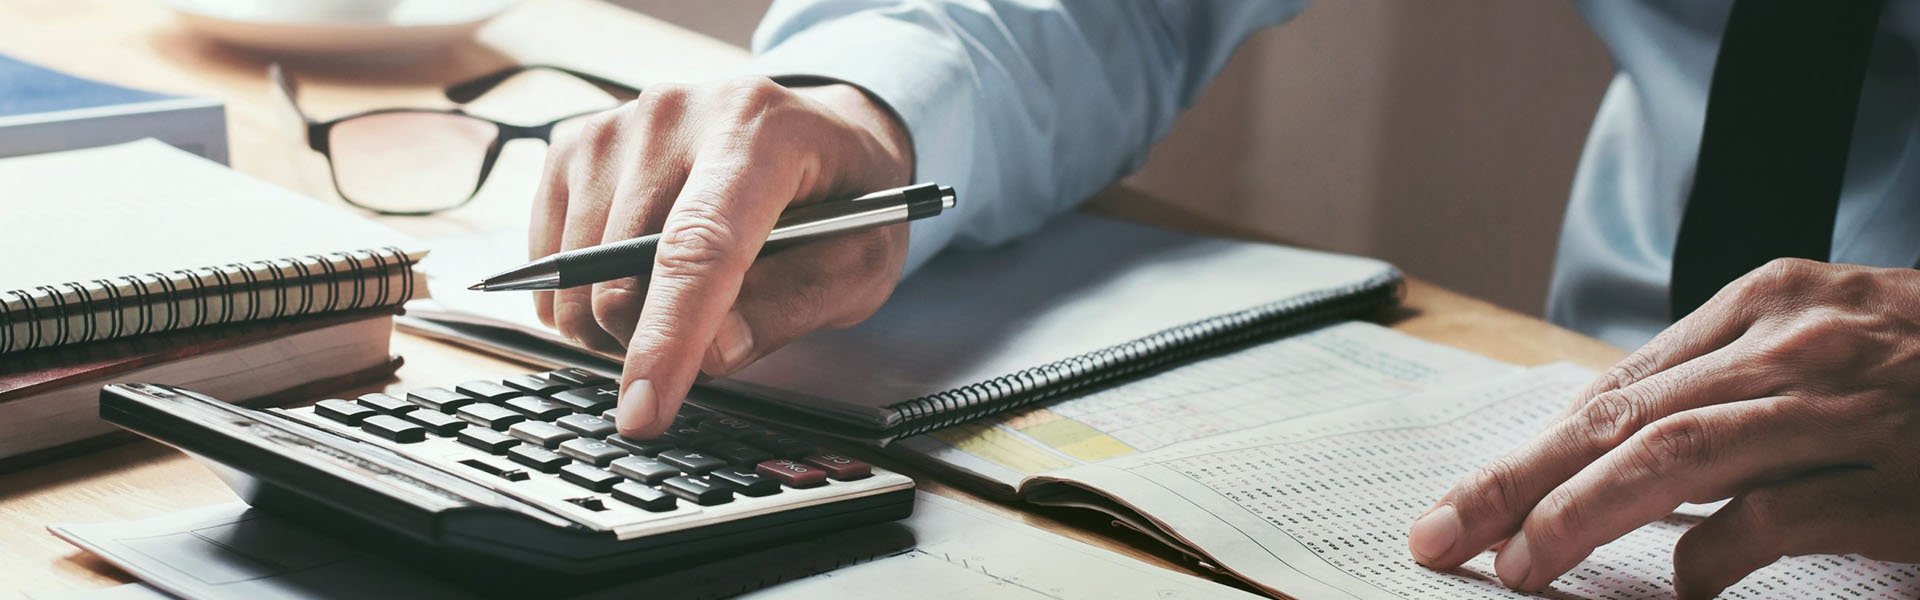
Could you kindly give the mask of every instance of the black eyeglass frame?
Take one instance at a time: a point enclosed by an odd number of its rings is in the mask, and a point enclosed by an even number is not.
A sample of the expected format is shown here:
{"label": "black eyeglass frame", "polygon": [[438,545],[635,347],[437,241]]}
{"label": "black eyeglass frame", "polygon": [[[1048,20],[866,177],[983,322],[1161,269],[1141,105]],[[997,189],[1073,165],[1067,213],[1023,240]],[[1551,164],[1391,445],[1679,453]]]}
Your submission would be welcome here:
{"label": "black eyeglass frame", "polygon": [[[350,205],[382,215],[403,216],[425,216],[462,207],[470,203],[484,184],[506,143],[514,140],[533,138],[549,144],[553,128],[561,122],[599,111],[576,113],[534,125],[518,125],[472,115],[458,107],[447,109],[398,107],[369,110],[323,121],[312,118],[297,103],[297,85],[278,63],[269,66],[269,76],[284,101],[301,120],[307,146],[322,155],[328,162],[329,178],[340,197]],[[449,206],[423,210],[391,210],[368,205],[350,197],[340,184],[329,142],[332,128],[340,123],[363,117],[396,113],[426,113],[458,116],[490,123],[496,127],[496,135],[486,150],[478,176],[463,200]],[[547,70],[563,73],[585,81],[616,97],[634,97],[642,93],[641,89],[605,78],[557,66],[536,64],[509,67],[448,86],[443,93],[448,100],[461,104],[470,102],[512,77],[529,70]]]}

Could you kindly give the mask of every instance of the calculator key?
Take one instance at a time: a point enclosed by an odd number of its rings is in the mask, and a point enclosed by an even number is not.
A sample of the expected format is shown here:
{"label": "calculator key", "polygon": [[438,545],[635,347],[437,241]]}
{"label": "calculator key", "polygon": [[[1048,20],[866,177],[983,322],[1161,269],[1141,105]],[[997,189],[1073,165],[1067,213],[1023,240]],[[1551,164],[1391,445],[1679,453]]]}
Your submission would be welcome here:
{"label": "calculator key", "polygon": [[524,393],[500,383],[488,380],[475,380],[459,384],[455,387],[455,391],[468,396],[486,401],[497,402],[524,395]]}
{"label": "calculator key", "polygon": [[586,496],[582,497],[568,498],[565,501],[593,511],[603,511],[607,509],[602,499],[594,496]]}
{"label": "calculator key", "polygon": [[399,415],[416,409],[418,406],[396,397],[381,393],[372,393],[357,397],[357,402],[362,405],[373,409],[385,414],[394,415]]}
{"label": "calculator key", "polygon": [[673,510],[677,503],[676,496],[668,494],[658,489],[632,482],[622,482],[614,485],[611,492],[614,497],[622,501],[652,512],[663,512]]}
{"label": "calculator key", "polygon": [[690,474],[703,474],[710,471],[727,466],[726,461],[701,451],[682,448],[661,451],[657,456],[660,461],[677,468]]}
{"label": "calculator key", "polygon": [[651,484],[655,484],[667,478],[680,475],[679,470],[674,467],[653,459],[640,456],[628,456],[612,461],[609,465],[609,469],[616,473],[629,478]]}
{"label": "calculator key", "polygon": [[732,486],[740,493],[748,496],[757,497],[771,495],[779,492],[781,487],[779,482],[769,477],[764,477],[754,472],[732,468],[715,470],[709,477],[709,481],[716,480],[723,481]]}
{"label": "calculator key", "polygon": [[676,415],[679,417],[684,417],[696,422],[709,418],[721,416],[720,414],[696,405],[688,404],[683,404]]}
{"label": "calculator key", "polygon": [[581,438],[567,440],[559,444],[557,451],[574,459],[597,466],[604,467],[616,459],[628,456],[628,452],[598,439]]}
{"label": "calculator key", "polygon": [[755,469],[757,474],[770,477],[790,487],[801,488],[813,487],[826,483],[826,473],[822,470],[796,460],[782,458],[758,463]]}
{"label": "calculator key", "polygon": [[428,432],[441,436],[449,436],[467,426],[467,422],[456,417],[448,414],[430,410],[415,410],[401,414],[400,417],[424,427]]}
{"label": "calculator key", "polygon": [[752,465],[775,457],[770,453],[755,447],[743,443],[728,441],[724,441],[707,445],[703,449],[735,465]]}
{"label": "calculator key", "polygon": [[392,415],[376,414],[367,417],[361,421],[360,427],[365,430],[385,439],[399,443],[411,443],[423,441],[426,437],[426,430],[419,425],[408,422]]}
{"label": "calculator key", "polygon": [[558,425],[584,437],[601,438],[617,433],[616,427],[613,422],[594,416],[583,414],[574,414],[561,417],[554,422]]}
{"label": "calculator key", "polygon": [[799,458],[816,453],[817,449],[807,442],[798,438],[784,434],[773,433],[754,440],[749,440],[753,445],[769,451],[780,457],[787,458]]}
{"label": "calculator key", "polygon": [[687,415],[677,415],[669,426],[672,428],[688,428],[697,429],[700,424],[700,418]]}
{"label": "calculator key", "polygon": [[459,463],[510,481],[523,481],[529,479],[530,475],[526,471],[515,465],[495,457],[481,457],[460,460]]}
{"label": "calculator key", "polygon": [[467,427],[458,431],[455,436],[463,444],[494,454],[504,454],[508,449],[521,444],[518,440],[506,434],[483,427]]}
{"label": "calculator key", "polygon": [[314,413],[334,421],[349,425],[357,425],[367,417],[379,414],[376,410],[365,406],[338,399],[325,399],[314,404]]}
{"label": "calculator key", "polygon": [[576,411],[589,414],[593,414],[611,410],[617,404],[618,396],[617,386],[611,385],[600,386],[566,390],[556,393],[551,396],[553,400],[567,406]]}
{"label": "calculator key", "polygon": [[662,436],[675,441],[679,445],[685,447],[693,447],[720,440],[720,437],[700,430],[696,427],[684,427],[676,425],[668,428]]}
{"label": "calculator key", "polygon": [[723,417],[705,419],[699,425],[700,430],[732,440],[743,440],[760,437],[766,434],[766,430],[754,424],[735,417]]}
{"label": "calculator key", "polygon": [[559,474],[562,479],[570,483],[598,492],[609,492],[614,485],[625,481],[622,477],[594,467],[579,463],[569,463],[559,468]]}
{"label": "calculator key", "polygon": [[551,371],[545,374],[552,378],[578,386],[598,385],[604,383],[610,383],[611,379],[593,373],[584,369],[576,368],[567,368]]}
{"label": "calculator key", "polygon": [[527,420],[525,415],[503,406],[491,404],[474,403],[462,406],[453,413],[458,417],[473,423],[496,430],[504,430],[512,425]]}
{"label": "calculator key", "polygon": [[477,401],[473,398],[441,387],[430,387],[410,392],[406,396],[407,401],[428,409],[444,412],[452,412],[464,406],[471,405]]}
{"label": "calculator key", "polygon": [[577,434],[550,423],[538,421],[524,421],[510,426],[507,431],[509,435],[535,445],[549,449],[555,448],[562,442],[576,438]]}
{"label": "calculator key", "polygon": [[670,440],[659,439],[641,440],[616,435],[605,438],[608,443],[625,450],[634,455],[647,456],[654,456],[661,452],[675,447],[674,443]]}
{"label": "calculator key", "polygon": [[844,481],[855,480],[867,477],[871,474],[871,467],[866,463],[843,455],[830,453],[822,453],[808,456],[804,458],[805,462],[825,470],[831,478]]}
{"label": "calculator key", "polygon": [[502,405],[526,415],[531,418],[543,421],[551,421],[572,412],[569,408],[552,400],[537,396],[526,396],[507,399]]}
{"label": "calculator key", "polygon": [[526,393],[543,395],[568,389],[570,384],[551,377],[546,373],[535,374],[517,375],[502,380],[502,384],[519,391]]}
{"label": "calculator key", "polygon": [[708,506],[726,503],[733,499],[733,489],[702,480],[682,476],[668,478],[661,483],[662,489],[669,493],[704,506]]}
{"label": "calculator key", "polygon": [[552,473],[556,472],[562,467],[572,463],[571,459],[549,450],[536,446],[521,444],[507,449],[507,456],[516,462],[532,467],[543,472]]}

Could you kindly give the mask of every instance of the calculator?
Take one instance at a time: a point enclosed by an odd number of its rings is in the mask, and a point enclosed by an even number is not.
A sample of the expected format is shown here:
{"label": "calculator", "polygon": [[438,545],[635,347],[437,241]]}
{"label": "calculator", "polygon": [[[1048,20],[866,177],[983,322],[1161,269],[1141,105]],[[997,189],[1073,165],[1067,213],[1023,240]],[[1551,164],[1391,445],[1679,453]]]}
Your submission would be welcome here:
{"label": "calculator", "polygon": [[586,369],[570,368],[506,378],[318,401],[307,407],[254,410],[177,387],[135,383],[107,385],[101,393],[100,415],[111,423],[173,446],[205,462],[248,503],[424,567],[485,593],[554,596],[778,543],[906,517],[912,512],[912,480],[742,418],[685,404],[667,433],[653,440],[618,436],[610,414],[619,391],[614,381]]}

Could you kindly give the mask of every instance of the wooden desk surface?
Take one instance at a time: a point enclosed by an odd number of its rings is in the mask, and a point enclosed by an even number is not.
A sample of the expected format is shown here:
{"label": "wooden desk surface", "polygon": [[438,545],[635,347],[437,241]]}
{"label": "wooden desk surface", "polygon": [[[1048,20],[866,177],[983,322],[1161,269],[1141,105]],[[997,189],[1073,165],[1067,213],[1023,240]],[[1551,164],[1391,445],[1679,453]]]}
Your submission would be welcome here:
{"label": "wooden desk surface", "polygon": [[[275,103],[264,75],[267,60],[195,39],[152,2],[127,0],[0,0],[0,53],[89,77],[156,90],[211,96],[227,100],[232,163],[239,170],[328,201],[335,199],[322,160],[302,146],[290,115]],[[319,116],[378,106],[445,105],[436,92],[445,84],[517,62],[564,64],[637,82],[710,79],[725,73],[746,58],[742,50],[650,18],[590,0],[532,0],[487,26],[476,39],[415,63],[356,69],[291,63],[291,71],[303,81],[302,103]],[[235,498],[211,473],[180,454],[142,441],[37,468],[0,475],[0,595],[104,586],[131,578],[45,532],[45,524],[139,518]],[[1529,317],[1414,279],[1403,307],[1380,319],[1406,333],[1523,365],[1570,361],[1598,369],[1620,358],[1621,350]],[[433,219],[388,219],[389,223],[426,239],[522,224],[540,162],[539,145],[511,147],[478,199],[467,208]],[[1086,515],[998,503],[953,488],[912,469],[878,461],[914,476],[923,489],[1167,567],[1195,573],[1164,548]],[[395,337],[394,350],[409,361],[395,382],[356,391],[394,390],[525,371],[528,367],[405,334]],[[611,106],[613,101],[580,84],[534,74],[477,103],[474,111],[527,122],[585,107]],[[1109,190],[1091,204],[1089,210],[1177,228],[1231,235],[1244,233],[1228,225],[1205,221],[1170,204],[1123,190]]]}

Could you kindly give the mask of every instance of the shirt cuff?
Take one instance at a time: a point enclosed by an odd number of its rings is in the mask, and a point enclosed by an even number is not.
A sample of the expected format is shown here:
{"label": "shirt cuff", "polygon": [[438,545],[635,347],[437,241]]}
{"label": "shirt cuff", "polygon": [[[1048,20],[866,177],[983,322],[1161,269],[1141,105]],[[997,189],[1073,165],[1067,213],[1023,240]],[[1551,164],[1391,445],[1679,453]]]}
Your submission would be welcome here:
{"label": "shirt cuff", "polygon": [[971,111],[966,108],[968,68],[961,59],[966,53],[956,42],[929,29],[932,25],[869,10],[809,26],[772,41],[744,67],[744,74],[761,75],[776,79],[817,78],[847,83],[863,89],[901,119],[910,137],[915,157],[912,182],[937,182],[956,188],[956,207],[937,216],[913,222],[903,277],[913,272],[952,240],[969,214],[975,213],[964,189],[968,169]]}

